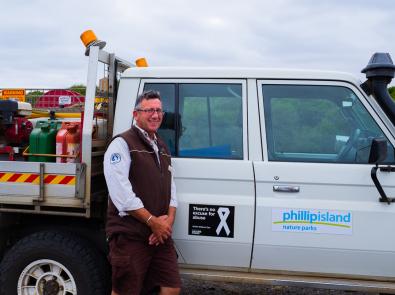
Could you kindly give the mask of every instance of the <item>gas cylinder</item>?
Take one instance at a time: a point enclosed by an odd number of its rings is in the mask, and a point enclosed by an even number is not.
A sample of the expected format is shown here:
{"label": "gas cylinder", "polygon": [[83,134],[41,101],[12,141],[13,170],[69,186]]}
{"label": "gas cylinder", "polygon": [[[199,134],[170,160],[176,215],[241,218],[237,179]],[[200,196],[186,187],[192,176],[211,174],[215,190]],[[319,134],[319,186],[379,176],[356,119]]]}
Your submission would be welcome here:
{"label": "gas cylinder", "polygon": [[[61,129],[61,121],[53,120],[42,120],[35,122],[35,127],[30,135],[29,142],[30,145],[29,150],[29,154],[55,154],[56,150],[56,141],[55,143],[57,131]],[[55,157],[41,156],[34,156],[29,156],[29,161],[48,162],[55,162],[56,158]]]}
{"label": "gas cylinder", "polygon": [[[81,125],[80,122],[62,122],[62,128],[58,132],[56,136],[56,155],[69,155],[74,156],[79,153],[80,143],[80,129]],[[67,157],[57,157],[56,163],[73,163],[78,161],[76,157],[65,158]]]}

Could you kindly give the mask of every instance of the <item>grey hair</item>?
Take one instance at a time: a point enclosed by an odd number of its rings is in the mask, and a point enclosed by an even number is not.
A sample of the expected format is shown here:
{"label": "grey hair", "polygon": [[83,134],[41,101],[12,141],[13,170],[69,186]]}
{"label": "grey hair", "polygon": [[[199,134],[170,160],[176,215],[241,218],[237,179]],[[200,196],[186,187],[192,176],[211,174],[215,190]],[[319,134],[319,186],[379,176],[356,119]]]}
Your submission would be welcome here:
{"label": "grey hair", "polygon": [[137,99],[136,100],[135,105],[135,109],[137,109],[139,108],[142,101],[144,100],[157,99],[161,100],[160,92],[155,90],[148,90],[139,95]]}

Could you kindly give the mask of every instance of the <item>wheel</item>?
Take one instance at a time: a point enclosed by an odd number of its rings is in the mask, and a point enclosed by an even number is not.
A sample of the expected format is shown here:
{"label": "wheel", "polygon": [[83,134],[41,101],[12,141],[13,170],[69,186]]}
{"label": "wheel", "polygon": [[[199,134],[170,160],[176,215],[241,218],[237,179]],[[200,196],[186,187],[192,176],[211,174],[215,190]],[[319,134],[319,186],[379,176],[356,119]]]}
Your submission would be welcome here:
{"label": "wheel", "polygon": [[71,235],[54,231],[43,231],[27,236],[16,243],[6,254],[0,266],[0,295],[27,295],[31,294],[48,295],[103,295],[108,293],[106,282],[107,282],[105,266],[102,259],[92,247],[88,246],[86,242],[79,238]]}

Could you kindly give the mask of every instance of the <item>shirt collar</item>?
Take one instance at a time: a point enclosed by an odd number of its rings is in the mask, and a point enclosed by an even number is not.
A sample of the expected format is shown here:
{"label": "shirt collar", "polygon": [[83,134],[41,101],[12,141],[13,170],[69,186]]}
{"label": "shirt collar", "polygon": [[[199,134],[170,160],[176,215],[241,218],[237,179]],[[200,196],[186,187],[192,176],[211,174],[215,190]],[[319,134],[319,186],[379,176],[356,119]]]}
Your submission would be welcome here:
{"label": "shirt collar", "polygon": [[154,134],[154,138],[152,139],[146,131],[138,126],[139,125],[135,124],[134,125],[144,136],[148,141],[149,139],[149,142],[155,142],[153,143],[157,144],[157,138],[155,132]]}

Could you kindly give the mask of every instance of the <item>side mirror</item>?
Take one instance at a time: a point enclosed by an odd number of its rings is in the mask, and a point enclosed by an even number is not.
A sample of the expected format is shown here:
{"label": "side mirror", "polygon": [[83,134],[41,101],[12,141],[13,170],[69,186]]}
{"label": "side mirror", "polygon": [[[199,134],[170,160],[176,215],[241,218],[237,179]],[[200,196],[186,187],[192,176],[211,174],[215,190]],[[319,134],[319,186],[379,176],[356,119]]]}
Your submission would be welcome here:
{"label": "side mirror", "polygon": [[384,161],[387,157],[387,140],[383,138],[374,138],[372,141],[369,157],[368,163],[371,164],[378,164]]}

